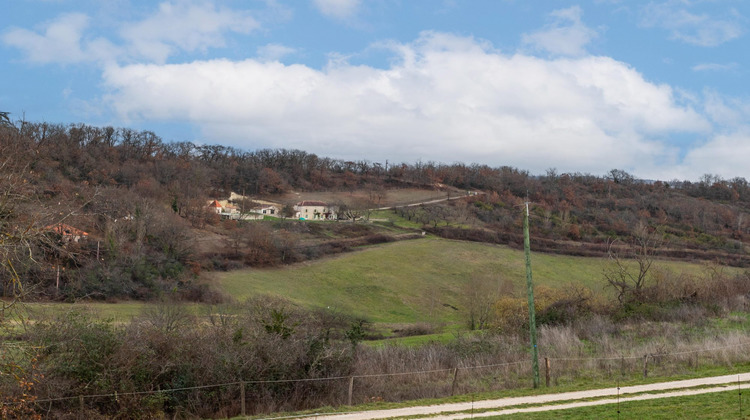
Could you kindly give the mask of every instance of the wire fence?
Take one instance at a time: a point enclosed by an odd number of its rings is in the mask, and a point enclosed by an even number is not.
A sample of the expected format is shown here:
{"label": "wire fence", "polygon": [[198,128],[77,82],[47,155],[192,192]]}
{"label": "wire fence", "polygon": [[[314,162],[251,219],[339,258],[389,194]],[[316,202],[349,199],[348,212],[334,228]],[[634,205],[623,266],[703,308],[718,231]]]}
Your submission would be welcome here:
{"label": "wire fence", "polygon": [[[392,401],[399,400],[399,390],[422,387],[425,391],[417,397],[435,397],[529,386],[531,382],[531,364],[529,356],[506,362],[471,365],[462,365],[433,369],[357,374],[315,378],[231,381],[220,383],[162,389],[90,394],[35,399],[32,403],[41,408],[44,403],[47,409],[56,404],[67,404],[68,410],[75,406],[71,401],[78,401],[78,408],[83,412],[89,404],[106,400],[118,403],[122,398],[149,395],[164,395],[221,388],[235,407],[236,414],[245,415],[250,411],[256,414],[264,410],[255,407],[249,387],[264,387],[276,385],[296,385],[308,383],[336,383],[331,389],[331,397],[321,405],[339,406],[386,400]],[[750,362],[750,353],[744,348],[750,346],[750,340],[717,346],[707,346],[682,350],[666,351],[662,348],[649,353],[596,357],[555,357],[554,351],[544,357],[545,383],[547,387],[557,386],[595,372],[603,378],[619,380],[632,380],[639,377],[662,376],[678,373],[687,373],[701,362],[691,357],[707,354],[712,359],[702,361],[728,364]],[[24,404],[24,401],[0,401],[0,405]],[[380,398],[386,391],[390,392],[388,398]],[[251,394],[249,405],[245,398]]]}

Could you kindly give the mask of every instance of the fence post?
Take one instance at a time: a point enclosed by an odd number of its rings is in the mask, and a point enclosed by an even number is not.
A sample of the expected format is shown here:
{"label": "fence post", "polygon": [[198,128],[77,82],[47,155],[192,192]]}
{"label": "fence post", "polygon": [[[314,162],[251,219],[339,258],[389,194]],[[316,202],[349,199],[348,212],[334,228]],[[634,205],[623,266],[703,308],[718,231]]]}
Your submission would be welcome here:
{"label": "fence post", "polygon": [[451,396],[455,395],[455,392],[457,380],[458,369],[457,366],[454,370],[451,392]]}
{"label": "fence post", "polygon": [[352,404],[353,390],[354,380],[354,376],[351,376],[349,381],[348,396],[348,405],[351,406]]}
{"label": "fence post", "polygon": [[82,395],[79,395],[79,400],[80,410],[82,414],[84,411],[85,406],[84,403],[84,399]]}
{"label": "fence post", "polygon": [[649,355],[647,354],[645,355],[644,356],[644,367],[643,372],[644,378],[647,378],[648,374],[648,359]]}
{"label": "fence post", "polygon": [[244,418],[246,415],[246,400],[245,389],[245,385],[244,381],[240,381],[241,402],[241,414]]}
{"label": "fence post", "polygon": [[545,377],[546,387],[550,387],[551,372],[550,371],[550,359],[547,357],[545,357]]}

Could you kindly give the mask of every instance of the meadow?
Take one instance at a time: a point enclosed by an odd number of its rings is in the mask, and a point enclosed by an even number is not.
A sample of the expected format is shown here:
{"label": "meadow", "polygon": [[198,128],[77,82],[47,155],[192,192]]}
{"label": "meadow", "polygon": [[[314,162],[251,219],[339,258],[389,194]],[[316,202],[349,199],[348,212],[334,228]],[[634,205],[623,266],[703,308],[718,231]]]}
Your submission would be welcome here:
{"label": "meadow", "polygon": [[[427,236],[421,239],[402,241],[359,248],[354,251],[318,260],[274,268],[255,268],[209,273],[207,281],[233,301],[242,302],[253,296],[266,295],[285,298],[307,309],[321,308],[365,320],[389,336],[387,329],[396,329],[415,324],[433,326],[434,334],[425,335],[425,339],[450,340],[455,332],[465,330],[472,289],[478,288],[507,295],[525,296],[525,262],[523,252],[506,246],[449,240]],[[566,289],[586,288],[597,298],[612,299],[613,290],[607,285],[602,273],[607,264],[607,259],[536,253],[532,252],[533,280],[537,288]],[[78,303],[29,303],[25,305],[27,316],[33,319],[46,313],[72,310],[83,305],[105,318],[118,322],[128,322],[158,304],[153,302],[125,301],[112,303],[83,301]],[[721,270],[730,275],[741,271],[736,268],[716,266],[712,264],[659,260],[654,263],[654,271],[700,275],[710,270]],[[215,305],[190,303],[185,304],[191,313],[199,316],[211,314]],[[410,336],[403,342],[417,344],[425,340]]]}
{"label": "meadow", "polygon": [[[281,268],[240,270],[218,274],[216,281],[227,294],[240,301],[254,295],[265,294],[284,297],[309,308],[329,308],[365,319],[371,322],[392,324],[425,322],[449,325],[459,325],[465,323],[468,289],[477,286],[516,295],[525,293],[525,263],[523,251],[503,246],[449,240],[427,237],[423,239],[397,242],[369,247],[330,258]],[[605,258],[592,258],[536,253],[531,252],[534,285],[558,289],[585,287],[597,296],[610,297],[612,293],[602,275],[607,262]],[[657,261],[653,268],[658,270],[697,275],[715,267],[706,264],[669,261]],[[728,273],[738,272],[737,268],[725,268]]]}

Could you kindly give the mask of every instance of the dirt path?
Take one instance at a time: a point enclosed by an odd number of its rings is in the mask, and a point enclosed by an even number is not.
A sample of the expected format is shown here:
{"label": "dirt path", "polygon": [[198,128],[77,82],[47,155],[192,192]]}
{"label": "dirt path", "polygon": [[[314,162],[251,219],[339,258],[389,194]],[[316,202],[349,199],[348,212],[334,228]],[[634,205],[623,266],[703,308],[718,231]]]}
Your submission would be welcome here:
{"label": "dirt path", "polygon": [[[464,198],[472,196],[469,194],[459,194],[454,196],[450,196],[443,198],[433,199],[426,201],[417,202],[408,204],[397,205],[370,209],[371,211],[388,210],[397,208],[408,207],[412,207],[424,205],[434,204],[451,200],[455,200]],[[478,195],[476,193],[472,195]]]}
{"label": "dirt path", "polygon": [[[617,403],[618,388],[601,389],[520,397],[513,397],[491,400],[414,407],[314,416],[307,419],[328,420],[353,420],[380,419],[407,416],[414,418],[428,417],[432,420],[442,420],[475,417],[484,417],[526,412],[551,410]],[[619,389],[619,402],[672,397],[724,391],[740,382],[750,381],[750,372],[737,375],[729,375],[623,387]],[[558,403],[567,401],[568,403],[526,408],[502,408],[528,404]],[[604,397],[616,397],[593,401],[576,401],[578,400]],[[498,409],[491,411],[471,414],[471,410],[487,410]],[[656,394],[647,394],[648,392],[667,391]],[[699,389],[687,389],[695,387],[708,387]],[[646,393],[642,395],[626,395]]]}

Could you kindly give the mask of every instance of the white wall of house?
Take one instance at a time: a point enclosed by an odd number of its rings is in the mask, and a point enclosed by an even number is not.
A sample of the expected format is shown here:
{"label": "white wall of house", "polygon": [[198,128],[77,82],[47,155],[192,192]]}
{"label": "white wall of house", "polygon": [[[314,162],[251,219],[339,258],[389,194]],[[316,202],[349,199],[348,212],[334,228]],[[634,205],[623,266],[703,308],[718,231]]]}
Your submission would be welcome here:
{"label": "white wall of house", "polygon": [[294,208],[295,209],[297,218],[303,218],[307,220],[335,220],[337,217],[336,210],[337,210],[336,206],[320,205],[302,205],[298,203]]}

